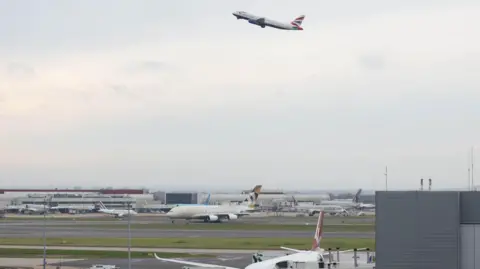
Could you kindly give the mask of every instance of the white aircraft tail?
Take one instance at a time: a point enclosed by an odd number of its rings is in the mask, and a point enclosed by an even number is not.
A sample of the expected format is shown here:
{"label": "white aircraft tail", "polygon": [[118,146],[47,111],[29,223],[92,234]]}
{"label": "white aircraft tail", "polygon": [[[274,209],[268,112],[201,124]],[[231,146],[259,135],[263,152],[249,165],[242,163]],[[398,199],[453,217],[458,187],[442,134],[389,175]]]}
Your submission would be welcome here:
{"label": "white aircraft tail", "polygon": [[104,205],[102,201],[99,201],[99,204],[98,202],[100,209],[104,210],[108,210],[105,205]]}
{"label": "white aircraft tail", "polygon": [[254,209],[258,198],[262,188],[262,185],[256,185],[252,190],[247,196],[247,197],[244,201],[250,209]]}
{"label": "white aircraft tail", "polygon": [[290,23],[293,25],[299,26],[300,27],[302,23],[305,18],[305,15],[301,15],[297,17]]}

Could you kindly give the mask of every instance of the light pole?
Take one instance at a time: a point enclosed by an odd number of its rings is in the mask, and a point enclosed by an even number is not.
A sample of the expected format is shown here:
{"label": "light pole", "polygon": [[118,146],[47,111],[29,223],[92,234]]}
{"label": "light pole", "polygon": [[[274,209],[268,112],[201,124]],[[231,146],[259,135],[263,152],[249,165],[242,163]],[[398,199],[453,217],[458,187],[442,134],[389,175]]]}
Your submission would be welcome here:
{"label": "light pole", "polygon": [[43,237],[43,269],[46,269],[46,200],[47,200],[45,195],[44,200],[43,206],[44,212],[43,210],[44,218]]}
{"label": "light pole", "polygon": [[131,232],[130,219],[131,215],[130,214],[130,210],[131,202],[129,201],[127,202],[128,208],[128,212],[127,216],[128,220],[128,269],[131,269]]}

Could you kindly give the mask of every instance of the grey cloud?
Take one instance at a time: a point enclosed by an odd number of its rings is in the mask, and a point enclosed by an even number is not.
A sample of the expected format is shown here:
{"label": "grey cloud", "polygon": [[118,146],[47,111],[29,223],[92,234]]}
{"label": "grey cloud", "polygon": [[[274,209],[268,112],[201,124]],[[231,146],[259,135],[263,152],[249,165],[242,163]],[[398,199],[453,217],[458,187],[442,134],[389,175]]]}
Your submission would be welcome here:
{"label": "grey cloud", "polygon": [[7,74],[12,75],[10,76],[25,77],[29,77],[34,75],[35,73],[35,69],[31,66],[23,63],[15,62],[11,62],[7,64],[6,69]]}
{"label": "grey cloud", "polygon": [[172,70],[172,66],[164,62],[160,61],[151,60],[147,60],[145,61],[136,61],[129,64],[125,67],[125,71],[131,74],[144,73],[152,73],[161,72],[165,71]]}
{"label": "grey cloud", "polygon": [[380,70],[385,68],[386,62],[385,64],[385,59],[383,56],[379,55],[371,54],[367,54],[369,55],[364,55],[360,57],[359,61],[361,66],[362,66],[368,69],[375,70]]}
{"label": "grey cloud", "polygon": [[124,85],[120,85],[116,84],[118,85],[110,85],[109,88],[115,93],[118,95],[121,95],[126,96],[133,97],[134,95],[130,89]]}
{"label": "grey cloud", "polygon": [[126,97],[129,99],[137,99],[140,97],[138,93],[134,91],[130,88],[125,85],[117,84],[113,84],[115,85],[109,85],[108,88],[112,90],[117,96],[121,96]]}

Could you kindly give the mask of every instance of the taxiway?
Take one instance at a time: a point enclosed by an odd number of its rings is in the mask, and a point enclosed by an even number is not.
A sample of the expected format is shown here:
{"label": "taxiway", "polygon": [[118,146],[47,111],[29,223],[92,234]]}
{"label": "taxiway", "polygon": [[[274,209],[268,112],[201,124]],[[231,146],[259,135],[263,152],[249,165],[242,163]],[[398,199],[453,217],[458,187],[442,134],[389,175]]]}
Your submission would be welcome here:
{"label": "taxiway", "polygon": [[[0,238],[37,238],[42,237],[45,228],[48,237],[73,238],[123,238],[127,237],[127,227],[121,228],[104,228],[83,226],[79,225],[65,226],[43,226],[42,223],[23,225],[18,225],[7,223],[0,225]],[[275,238],[279,237],[288,238],[311,238],[314,231],[312,227],[312,231],[262,230],[203,230],[181,229],[131,229],[131,237],[136,238],[174,238],[179,237],[194,238],[198,237],[213,238],[243,238],[247,237],[270,238]],[[374,238],[375,233],[371,232],[324,232],[324,238]]]}

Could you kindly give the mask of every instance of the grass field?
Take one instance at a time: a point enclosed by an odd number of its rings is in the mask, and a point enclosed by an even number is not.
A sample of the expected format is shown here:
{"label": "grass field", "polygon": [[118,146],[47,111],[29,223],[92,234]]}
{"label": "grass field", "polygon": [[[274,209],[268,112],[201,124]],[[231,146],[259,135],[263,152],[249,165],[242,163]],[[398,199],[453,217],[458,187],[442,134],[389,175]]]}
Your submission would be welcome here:
{"label": "grass field", "polygon": [[[277,249],[281,246],[285,246],[302,249],[311,249],[312,238],[132,238],[132,247],[169,248],[188,248],[209,249],[252,249],[256,250]],[[127,238],[47,238],[47,245],[54,246],[86,246],[109,247],[119,247],[127,245]],[[375,239],[353,238],[322,238],[322,248],[334,248],[338,247],[341,249],[362,248],[367,247],[371,249],[375,249]],[[43,245],[42,238],[0,238],[0,245]]]}
{"label": "grass field", "polygon": [[[62,258],[66,259],[75,258],[87,258],[91,259],[96,258],[127,258],[127,252],[117,251],[107,251],[85,250],[47,250],[47,258]],[[43,257],[43,249],[6,249],[0,248],[0,257],[17,258],[30,258]],[[200,257],[215,257],[215,255],[211,255],[201,254],[196,255],[187,253],[156,253],[159,257],[168,258],[177,258]],[[132,258],[154,258],[152,253],[144,252],[133,252],[132,250],[131,255]]]}
{"label": "grass field", "polygon": [[[273,230],[288,231],[314,231],[316,223],[312,223],[308,225],[290,225],[268,224],[245,224],[241,223],[211,224],[163,224],[150,223],[146,224],[131,224],[131,229],[145,229],[168,230],[247,230],[258,230],[269,231]],[[324,225],[324,232],[375,232],[375,225],[369,224],[338,224],[336,225]],[[110,223],[100,224],[80,224],[79,222],[78,226],[85,227],[112,229],[124,229],[127,227],[125,223],[120,223],[114,224]],[[72,227],[72,225],[55,225],[49,227]]]}

